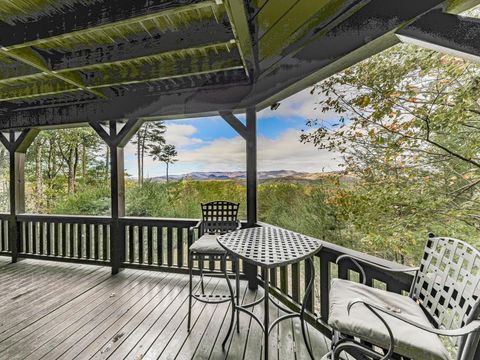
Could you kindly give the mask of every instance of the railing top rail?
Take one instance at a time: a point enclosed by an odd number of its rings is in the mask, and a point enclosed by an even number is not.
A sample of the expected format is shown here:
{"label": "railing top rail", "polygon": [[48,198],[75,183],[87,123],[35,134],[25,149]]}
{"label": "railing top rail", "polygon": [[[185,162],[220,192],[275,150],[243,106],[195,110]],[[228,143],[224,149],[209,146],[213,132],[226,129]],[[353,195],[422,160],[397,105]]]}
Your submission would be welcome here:
{"label": "railing top rail", "polygon": [[103,216],[81,215],[71,215],[33,214],[19,214],[16,219],[23,221],[34,221],[57,222],[67,222],[80,223],[78,222],[87,223],[109,223],[112,219],[108,216]]}
{"label": "railing top rail", "polygon": [[126,216],[119,219],[120,221],[125,222],[150,221],[148,222],[166,222],[191,223],[195,224],[201,219],[189,218],[177,218],[155,217],[140,217],[130,216]]}

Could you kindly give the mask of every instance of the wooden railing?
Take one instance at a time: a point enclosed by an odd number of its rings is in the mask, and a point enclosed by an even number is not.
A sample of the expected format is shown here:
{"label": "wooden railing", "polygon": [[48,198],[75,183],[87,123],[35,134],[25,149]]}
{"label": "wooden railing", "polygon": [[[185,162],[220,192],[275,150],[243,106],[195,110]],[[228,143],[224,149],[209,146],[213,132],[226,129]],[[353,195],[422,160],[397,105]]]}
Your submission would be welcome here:
{"label": "wooden railing", "polygon": [[[111,217],[88,216],[35,215],[17,215],[19,257],[93,263],[104,265],[110,265],[111,238],[110,233],[112,222]],[[165,271],[188,272],[188,247],[198,238],[198,232],[190,233],[188,229],[197,223],[198,219],[178,219],[131,217],[120,218],[121,238],[116,241],[122,256],[122,267],[131,267]],[[390,268],[402,268],[402,265],[322,241],[323,248],[314,256],[315,275],[313,291],[306,303],[309,320],[328,334],[329,287],[331,279],[335,277],[359,282],[360,276],[355,264],[348,260],[344,260],[337,265],[336,261],[339,256],[346,254],[353,255]],[[304,262],[270,270],[271,292],[285,304],[293,309],[299,309],[311,275]],[[412,278],[410,274],[382,272],[375,267],[364,265],[367,285],[383,288],[396,293],[405,293],[409,291]],[[9,214],[0,214],[0,255],[9,255]],[[203,265],[212,270],[221,270],[219,261],[207,260]],[[270,226],[260,222],[257,226]],[[258,280],[263,282],[259,273]],[[194,263],[195,268],[200,264]]]}
{"label": "wooden railing", "polygon": [[102,264],[108,264],[110,257],[110,218],[97,216],[29,215],[18,215],[17,220],[19,231],[19,257],[38,258],[42,258],[80,262],[90,262]]}
{"label": "wooden railing", "polygon": [[191,235],[188,229],[196,224],[199,221],[195,219],[178,219],[131,217],[125,217],[120,220],[124,227],[125,231],[124,254],[123,264],[127,267],[142,267],[169,270],[182,270],[186,271],[188,267],[188,248],[196,238],[196,234]]}
{"label": "wooden railing", "polygon": [[[386,267],[396,269],[405,267],[399,264],[323,241],[322,248],[314,258],[315,276],[312,294],[306,301],[306,305],[310,322],[314,323],[326,334],[330,335],[330,330],[327,325],[329,308],[329,286],[332,278],[340,278],[358,282],[360,278],[359,272],[355,265],[349,260],[342,260],[337,266],[336,261],[339,256],[347,254],[355,256]],[[270,274],[271,292],[281,301],[292,309],[299,310],[305,293],[305,289],[311,277],[310,273],[304,262],[272,270]],[[413,279],[412,274],[385,272],[371,266],[363,265],[366,276],[366,284],[373,287],[382,288],[395,293],[404,294],[408,293]],[[257,226],[272,226],[260,222]],[[260,274],[258,276],[260,283],[262,280]]]}

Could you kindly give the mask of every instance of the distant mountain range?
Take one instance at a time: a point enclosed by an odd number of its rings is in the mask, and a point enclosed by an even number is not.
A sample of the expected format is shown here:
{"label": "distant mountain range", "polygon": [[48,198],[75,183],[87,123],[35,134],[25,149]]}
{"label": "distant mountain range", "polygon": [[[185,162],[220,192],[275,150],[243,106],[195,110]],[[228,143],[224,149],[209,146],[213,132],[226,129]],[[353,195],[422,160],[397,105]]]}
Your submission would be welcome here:
{"label": "distant mountain range", "polygon": [[[289,170],[276,170],[274,171],[259,171],[258,176],[259,180],[283,179],[300,180],[317,180],[337,174],[333,172],[322,172],[318,173],[300,172]],[[206,180],[242,180],[246,179],[246,172],[240,171],[233,171],[229,172],[195,172],[179,175],[170,175],[169,178],[173,180],[178,180],[186,178],[199,181]],[[158,177],[153,177],[149,180],[156,181],[165,181],[167,177],[163,176]]]}

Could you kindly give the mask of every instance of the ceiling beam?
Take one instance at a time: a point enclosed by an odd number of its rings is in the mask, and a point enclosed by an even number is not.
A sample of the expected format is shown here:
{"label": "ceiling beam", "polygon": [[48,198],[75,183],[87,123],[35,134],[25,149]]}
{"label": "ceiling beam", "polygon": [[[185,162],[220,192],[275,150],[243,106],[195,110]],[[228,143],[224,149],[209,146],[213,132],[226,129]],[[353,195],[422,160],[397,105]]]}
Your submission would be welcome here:
{"label": "ceiling beam", "polygon": [[480,61],[480,19],[467,18],[442,12],[440,8],[427,13],[405,27],[396,32],[399,39],[403,42],[420,46],[432,50],[445,53],[479,63]]}
{"label": "ceiling beam", "polygon": [[191,9],[212,6],[216,3],[212,0],[193,0],[171,1],[159,0],[137,1],[111,0],[92,2],[77,2],[69,7],[69,11],[64,11],[47,16],[39,16],[26,22],[18,22],[15,26],[0,21],[0,34],[2,34],[1,46],[11,48],[38,45],[46,40],[55,38],[58,40],[76,33],[93,29],[109,28],[115,25],[127,25],[131,22],[153,18],[161,12],[167,13],[173,13],[187,6]]}
{"label": "ceiling beam", "polygon": [[74,123],[99,122],[110,120],[129,118],[141,118],[151,116],[160,116],[164,118],[174,118],[182,116],[192,116],[205,115],[218,116],[218,111],[226,111],[237,110],[238,106],[251,90],[251,84],[238,83],[234,86],[217,85],[211,87],[207,85],[181,92],[176,91],[168,93],[160,92],[138,91],[134,93],[129,92],[122,96],[106,100],[99,100],[91,102],[26,109],[11,110],[4,116],[0,118],[0,129],[62,125],[67,126]]}
{"label": "ceiling beam", "polygon": [[226,0],[225,6],[233,31],[247,75],[252,79],[259,74],[258,59],[258,55],[255,51],[252,41],[252,33],[250,27],[249,28],[248,15],[244,1],[230,0]]}

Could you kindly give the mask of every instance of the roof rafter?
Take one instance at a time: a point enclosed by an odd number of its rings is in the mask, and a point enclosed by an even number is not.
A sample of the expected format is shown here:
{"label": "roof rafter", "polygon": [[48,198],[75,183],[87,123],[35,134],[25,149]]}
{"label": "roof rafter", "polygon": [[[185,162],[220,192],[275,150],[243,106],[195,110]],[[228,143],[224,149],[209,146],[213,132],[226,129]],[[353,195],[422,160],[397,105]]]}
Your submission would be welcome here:
{"label": "roof rafter", "polygon": [[86,91],[91,93],[101,98],[107,98],[102,92],[95,90],[89,89],[87,88],[78,74],[73,74],[64,75],[50,70],[44,59],[33,50],[29,48],[20,49],[9,51],[4,48],[0,48],[0,52],[14,59],[29,65],[33,67],[46,74],[50,75],[71,85],[76,87],[77,89]]}
{"label": "roof rafter", "polygon": [[239,49],[242,60],[244,64],[245,70],[248,76],[253,79],[256,76],[258,76],[258,57],[255,52],[252,42],[251,34],[249,26],[247,13],[244,1],[230,0],[226,0],[225,6]]}
{"label": "roof rafter", "polygon": [[480,20],[476,19],[463,17],[442,12],[442,9],[436,9],[425,14],[407,26],[399,30],[396,34],[402,42],[413,44],[432,50],[451,54],[451,55],[465,58],[478,63],[480,62]]}

